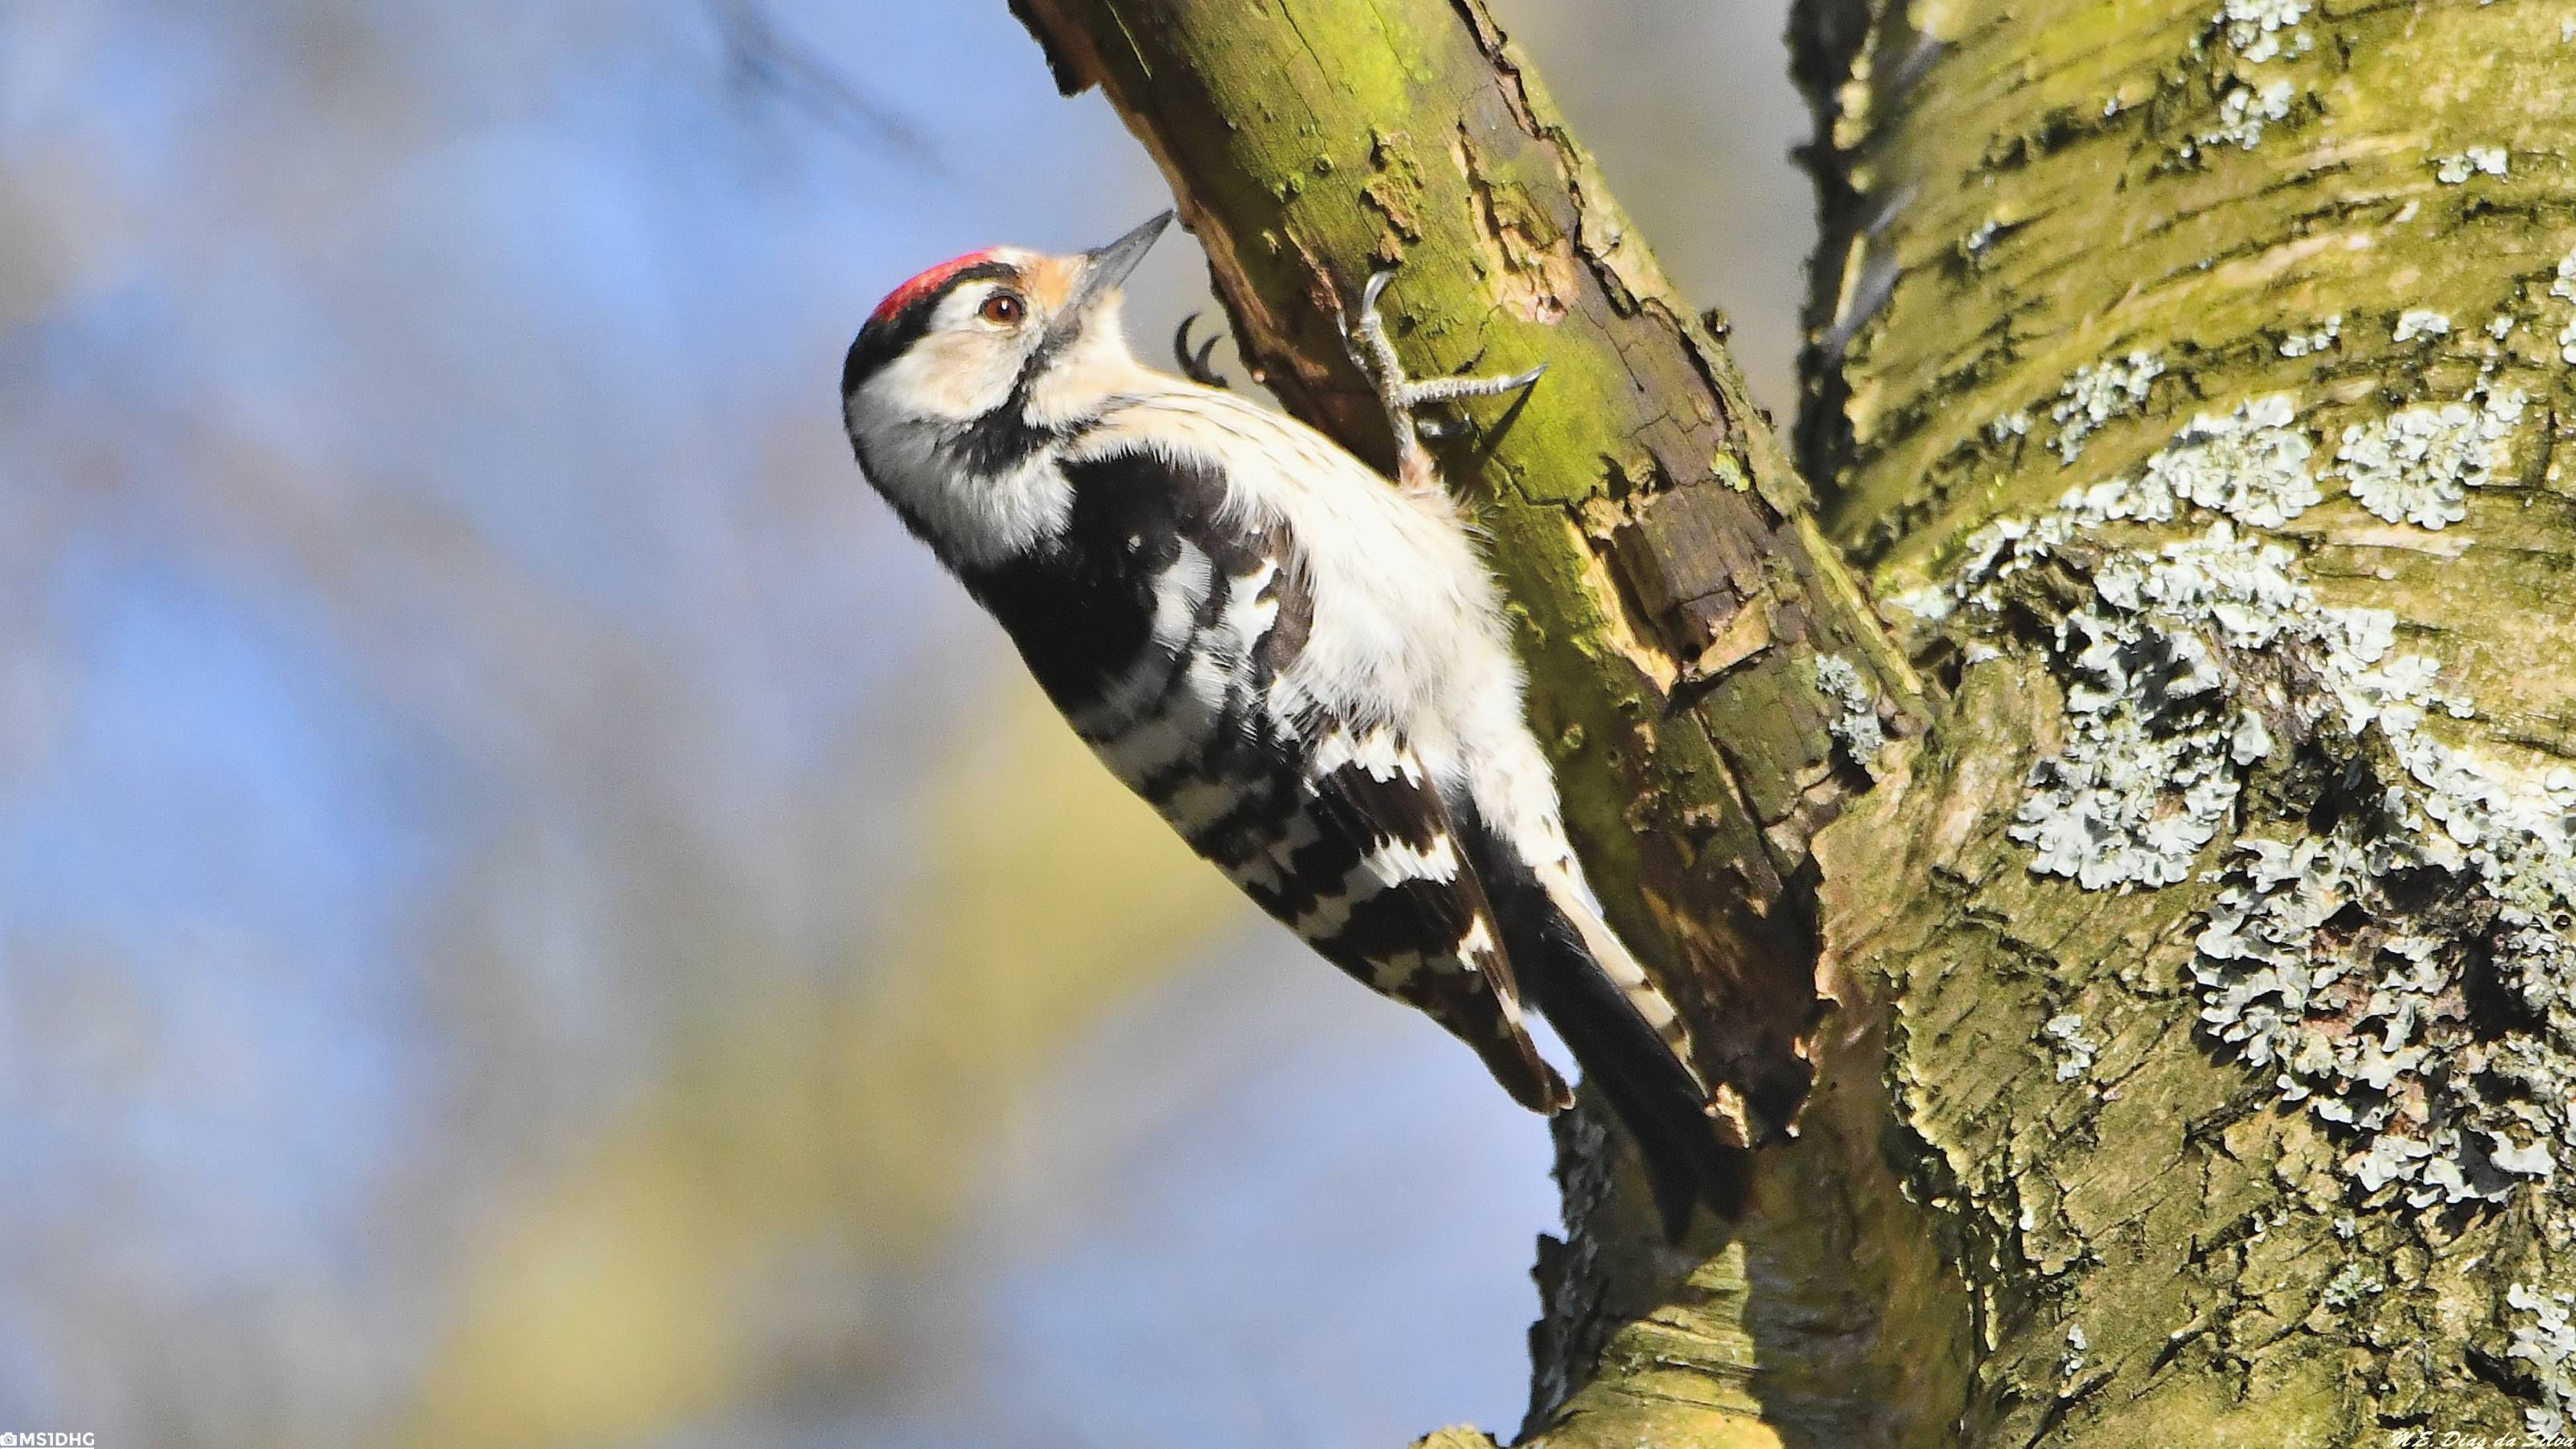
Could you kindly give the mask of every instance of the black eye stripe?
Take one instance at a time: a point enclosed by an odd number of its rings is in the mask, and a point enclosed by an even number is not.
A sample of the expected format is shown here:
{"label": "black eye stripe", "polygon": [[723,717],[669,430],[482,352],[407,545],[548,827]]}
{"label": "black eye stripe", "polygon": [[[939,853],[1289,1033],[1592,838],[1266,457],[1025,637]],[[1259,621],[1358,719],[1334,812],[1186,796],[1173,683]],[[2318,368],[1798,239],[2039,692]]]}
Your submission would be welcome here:
{"label": "black eye stripe", "polygon": [[1022,283],[1020,269],[1008,263],[995,261],[964,267],[934,290],[922,296],[891,317],[867,324],[858,335],[845,358],[842,393],[845,400],[878,370],[911,347],[926,332],[939,307],[961,286],[976,281],[999,280],[1018,288]]}

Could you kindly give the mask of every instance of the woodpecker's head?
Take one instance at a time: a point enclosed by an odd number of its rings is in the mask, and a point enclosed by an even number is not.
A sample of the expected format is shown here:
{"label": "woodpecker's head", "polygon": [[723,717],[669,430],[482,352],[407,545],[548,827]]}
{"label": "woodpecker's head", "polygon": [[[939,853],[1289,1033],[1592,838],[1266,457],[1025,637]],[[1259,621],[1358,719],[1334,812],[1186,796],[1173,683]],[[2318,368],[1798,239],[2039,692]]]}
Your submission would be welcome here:
{"label": "woodpecker's head", "polygon": [[1120,286],[1172,219],[1167,211],[1106,246],[1065,257],[1000,247],[968,254],[928,270],[892,291],[877,307],[847,353],[843,378],[844,419],[862,470],[914,530],[954,565],[989,563],[1027,547],[1060,522],[1069,504],[1061,474],[1037,463],[1047,447],[1101,412],[1110,398],[1151,378],[1128,353],[1119,323]]}
{"label": "woodpecker's head", "polygon": [[911,481],[897,476],[922,466],[955,476],[1006,471],[1018,450],[1059,434],[1088,415],[1110,394],[1133,382],[1137,370],[1120,331],[1119,287],[1172,219],[1168,211],[1104,247],[1068,256],[1048,256],[1010,247],[976,251],[933,268],[898,287],[879,304],[847,353],[843,379],[844,416],[863,468],[889,493]]}

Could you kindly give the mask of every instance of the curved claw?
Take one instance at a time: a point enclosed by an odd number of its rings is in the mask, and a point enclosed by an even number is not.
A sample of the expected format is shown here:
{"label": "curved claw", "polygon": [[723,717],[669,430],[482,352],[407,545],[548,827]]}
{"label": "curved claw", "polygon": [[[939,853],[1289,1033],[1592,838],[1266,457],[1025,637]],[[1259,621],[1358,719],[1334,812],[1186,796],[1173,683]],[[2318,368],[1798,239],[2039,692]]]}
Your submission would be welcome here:
{"label": "curved claw", "polygon": [[1191,334],[1200,314],[1193,312],[1182,319],[1173,337],[1174,354],[1179,370],[1193,382],[1219,389],[1227,389],[1230,385],[1214,369],[1211,358],[1219,339],[1219,334],[1213,334],[1193,351],[1191,344]]}
{"label": "curved claw", "polygon": [[1403,375],[1377,305],[1395,274],[1395,268],[1387,267],[1372,272],[1365,283],[1358,304],[1335,318],[1347,354],[1364,375],[1378,386],[1390,408],[1394,406]]}
{"label": "curved claw", "polygon": [[1396,269],[1390,267],[1374,271],[1365,285],[1362,296],[1360,310],[1363,315],[1374,312],[1378,302],[1396,274]]}

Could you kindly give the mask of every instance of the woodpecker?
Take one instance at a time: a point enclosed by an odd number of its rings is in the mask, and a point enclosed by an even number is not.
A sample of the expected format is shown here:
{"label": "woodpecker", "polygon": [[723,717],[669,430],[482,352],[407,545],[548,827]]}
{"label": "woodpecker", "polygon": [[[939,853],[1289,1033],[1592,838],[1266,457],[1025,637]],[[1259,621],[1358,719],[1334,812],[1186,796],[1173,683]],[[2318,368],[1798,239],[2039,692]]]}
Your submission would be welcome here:
{"label": "woodpecker", "polygon": [[1413,381],[1400,367],[1376,305],[1391,273],[1373,275],[1344,337],[1386,409],[1399,449],[1391,482],[1308,426],[1205,382],[1150,369],[1133,358],[1120,328],[1120,286],[1172,219],[1168,211],[1106,246],[1065,257],[994,247],[932,267],[886,295],[848,350],[842,383],[845,425],[867,480],[1005,629],[1039,684],[1098,758],[1252,900],[1352,977],[1423,1010],[1472,1049],[1515,1101],[1546,1114],[1571,1105],[1569,1088],[1534,1045],[1522,1014],[1525,989],[1639,1143],[1668,1232],[1679,1236],[1696,1201],[1733,1212],[1741,1195],[1741,1153],[1720,1140],[1678,1015],[1609,927],[1569,845],[1549,764],[1524,719],[1522,681],[1493,579],[1421,441],[1416,412],[1430,404],[1516,393],[1540,375]]}

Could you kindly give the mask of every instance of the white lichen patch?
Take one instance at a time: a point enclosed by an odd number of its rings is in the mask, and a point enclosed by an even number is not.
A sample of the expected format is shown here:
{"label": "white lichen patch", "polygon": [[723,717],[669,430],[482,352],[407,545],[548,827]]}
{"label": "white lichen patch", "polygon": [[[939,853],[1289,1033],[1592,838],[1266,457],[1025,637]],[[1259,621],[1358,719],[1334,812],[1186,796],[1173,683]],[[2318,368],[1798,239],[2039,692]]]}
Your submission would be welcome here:
{"label": "white lichen patch", "polygon": [[[2207,72],[2211,93],[2218,97],[2215,124],[2193,133],[2177,147],[2177,155],[2186,162],[2200,159],[2204,148],[2231,147],[2250,150],[2258,145],[2268,125],[2287,119],[2301,92],[2297,82],[2277,77],[2279,68],[2268,63],[2306,56],[2315,49],[2315,39],[2299,22],[2313,9],[2312,0],[2225,0],[2208,29],[2193,37],[2184,63]],[[2114,115],[2119,108],[2116,98],[2104,115]]]}
{"label": "white lichen patch", "polygon": [[2472,145],[2460,154],[2436,158],[2437,180],[2442,183],[2456,185],[2466,183],[2475,173],[2503,177],[2509,172],[2509,155],[2503,147]]}
{"label": "white lichen patch", "polygon": [[2320,500],[2306,466],[2314,445],[2294,420],[2295,400],[2281,394],[2249,401],[2225,416],[2197,415],[2153,458],[2139,478],[2114,480],[2070,495],[2038,521],[1998,521],[1970,540],[1971,560],[1958,585],[1962,602],[1992,610],[1996,586],[2025,566],[2114,521],[2169,521],[2182,506],[2201,506],[2226,517],[2205,536],[2150,553],[2124,550],[2096,568],[2097,603],[2069,614],[2058,626],[2051,653],[2068,679],[2069,738],[2059,754],[2035,766],[2009,834],[2034,850],[2033,870],[2072,878],[2088,888],[2167,885],[2183,880],[2236,803],[2240,770],[2270,753],[2270,737],[2259,717],[2221,701],[2211,637],[2239,647],[2263,647],[2273,638],[2258,625],[2291,591],[2288,551],[2237,538],[2234,523],[2278,527]]}
{"label": "white lichen patch", "polygon": [[2166,370],[2161,358],[2142,350],[2133,350],[2124,357],[2081,366],[2061,385],[2059,397],[2050,407],[2049,416],[2060,428],[2048,446],[2058,453],[2062,463],[2071,464],[2081,452],[2084,440],[2116,414],[2143,410],[2154,379]]}
{"label": "white lichen patch", "polygon": [[2337,1309],[2347,1308],[2367,1297],[2384,1293],[2386,1285],[2370,1270],[2359,1263],[2348,1261],[2326,1285],[2319,1296],[2324,1306]]}
{"label": "white lichen patch", "polygon": [[2422,337],[2448,335],[2452,329],[2451,319],[2445,314],[2431,309],[2407,309],[2401,313],[2392,330],[2392,341],[2402,343]]}
{"label": "white lichen patch", "polygon": [[2524,1409],[2527,1433],[2552,1440],[2568,1433],[2576,1418],[2576,1322],[2571,1322],[2570,1307],[2576,1307],[2576,1296],[2566,1292],[2546,1293],[2516,1282],[2507,1289],[2507,1306],[2520,1321],[2513,1325],[2507,1357],[2527,1366],[2541,1393],[2542,1404]]}
{"label": "white lichen patch", "polygon": [[2378,421],[2346,427],[2330,475],[2341,476],[2354,499],[2379,518],[2437,529],[2465,518],[2465,489],[2486,486],[2510,464],[2510,437],[2520,423],[2527,399],[2519,389],[2488,392],[2482,405],[2473,406],[2470,400],[2404,409]]}
{"label": "white lichen patch", "polygon": [[2257,87],[2241,84],[2232,87],[2221,100],[2218,126],[2196,136],[2200,146],[2235,146],[2249,151],[2258,145],[2267,124],[2285,119],[2298,93],[2295,84],[2286,80],[2274,80]]}
{"label": "white lichen patch", "polygon": [[[2443,690],[2437,661],[2399,648],[2393,614],[2324,604],[2286,546],[2238,532],[2238,523],[2293,516],[2316,501],[2293,399],[2263,397],[2222,418],[2196,417],[2139,476],[2072,492],[2048,515],[1994,522],[1976,535],[1951,591],[1989,658],[2006,619],[2029,619],[2031,598],[2049,599],[2035,643],[2066,694],[2059,752],[2033,767],[2008,835],[2031,850],[2027,868],[2093,889],[2154,888],[2188,879],[2208,846],[2243,810],[2257,772],[2293,763],[2296,790],[2204,878],[2219,887],[2188,967],[2203,1027],[2347,1144],[2344,1172],[2360,1200],[2423,1207],[2498,1200],[2521,1188],[2576,1188],[2576,768],[2534,779],[2434,736],[2427,721],[2475,714],[2468,701]],[[2345,465],[2461,480],[2494,470],[2523,400],[2510,392],[2450,416],[2352,429]],[[2174,520],[2194,508],[2216,516],[2200,534],[2150,548],[2117,543],[2122,524]],[[2069,1013],[2045,1024],[2065,1075],[2083,1024]],[[2039,594],[2016,592],[2018,575],[2054,563]],[[2065,572],[2089,580],[2089,596],[2064,601]]]}
{"label": "white lichen patch", "polygon": [[2576,895],[2576,848],[2565,813],[2509,777],[2421,734],[2421,705],[2399,699],[2377,710],[2370,724],[2403,770],[2378,801],[2366,801],[2327,832],[2282,840],[2245,838],[2196,945],[2203,1023],[2254,1067],[2274,1067],[2282,1094],[2358,1140],[2344,1167],[2366,1194],[2392,1190],[2413,1207],[2504,1198],[2518,1182],[2550,1183],[2572,1138],[2563,1020],[2540,1034],[2479,1019],[2500,1009],[2477,998],[2484,977],[2515,999],[2508,1017],[2554,1002],[2563,1016],[2576,965],[2556,925]]}
{"label": "white lichen patch", "polygon": [[2342,316],[2338,313],[2330,315],[2317,329],[2309,332],[2294,334],[2282,341],[2278,350],[2283,357],[2296,358],[2323,351],[2335,345],[2339,338]]}
{"label": "white lichen patch", "polygon": [[1874,775],[1875,760],[1887,739],[1878,712],[1876,695],[1864,673],[1854,664],[1840,655],[1821,655],[1816,664],[1817,688],[1837,710],[1827,723],[1828,731],[1859,767]]}
{"label": "white lichen patch", "polygon": [[2017,410],[1990,419],[1985,429],[1991,442],[2002,445],[2028,434],[2034,421],[2027,411]]}
{"label": "white lichen patch", "polygon": [[2227,42],[2246,62],[2259,64],[2280,55],[2285,32],[2291,32],[2311,8],[2306,0],[2227,0],[2218,17]]}
{"label": "white lichen patch", "polygon": [[2052,1017],[2044,1024],[2043,1031],[2052,1042],[2057,1057],[2056,1080],[2063,1082],[2081,1078],[2089,1072],[2100,1052],[2100,1045],[2085,1034],[2083,1019],[2080,1014],[2066,1013]]}
{"label": "white lichen patch", "polygon": [[2279,394],[2247,402],[2225,417],[2198,415],[2150,462],[2138,489],[2147,498],[2160,491],[2255,527],[2279,527],[2322,499],[2307,467],[2313,448],[2307,433],[2294,425],[2295,402],[2290,395]]}
{"label": "white lichen patch", "polygon": [[[2009,835],[2033,850],[2031,870],[2074,879],[2089,890],[2132,885],[2152,888],[2182,882],[2237,805],[2245,765],[2270,753],[2269,733],[2230,702],[2216,646],[2258,649],[2278,646],[2283,605],[2297,595],[2287,549],[2239,538],[2225,521],[2203,534],[2150,553],[2126,549],[2106,557],[2096,568],[2097,602],[2066,617],[2050,652],[2067,680],[2068,735],[2059,753],[2033,767]],[[2312,623],[2318,633],[2336,627],[2334,616],[2321,614]]]}
{"label": "white lichen patch", "polygon": [[1949,588],[1938,584],[1925,584],[1895,594],[1886,600],[1887,604],[1927,624],[1937,623],[1948,618],[1957,608],[1957,598]]}

